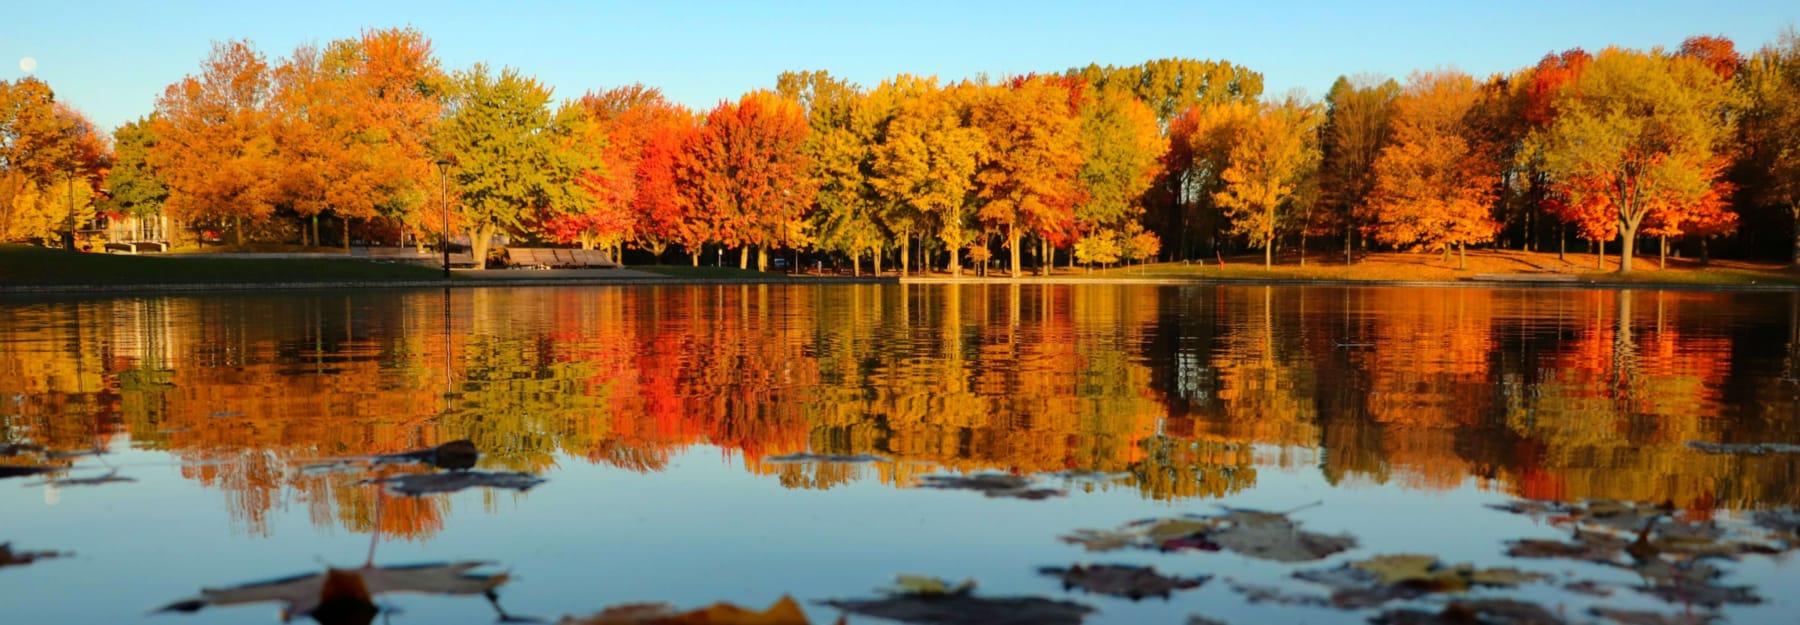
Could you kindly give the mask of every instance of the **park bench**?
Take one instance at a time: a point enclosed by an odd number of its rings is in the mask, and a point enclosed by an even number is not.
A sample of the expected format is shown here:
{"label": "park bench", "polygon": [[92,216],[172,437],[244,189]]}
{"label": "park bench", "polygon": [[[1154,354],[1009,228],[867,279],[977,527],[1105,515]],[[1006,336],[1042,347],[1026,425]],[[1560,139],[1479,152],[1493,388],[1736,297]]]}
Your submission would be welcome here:
{"label": "park bench", "polygon": [[[370,247],[368,248],[353,248],[352,256],[378,262],[405,262],[429,266],[440,266],[445,261],[441,251],[421,251],[412,247]],[[449,256],[449,262],[452,267],[471,267],[475,265],[472,253],[465,252],[452,252]]]}
{"label": "park bench", "polygon": [[108,253],[115,253],[136,254],[142,252],[163,252],[167,250],[167,243],[152,241],[135,241],[133,242],[113,242],[105,244],[103,249]]}
{"label": "park bench", "polygon": [[620,266],[601,251],[593,250],[553,248],[519,248],[515,247],[506,249],[507,265],[513,267],[543,269],[590,268],[598,267],[607,268]]}

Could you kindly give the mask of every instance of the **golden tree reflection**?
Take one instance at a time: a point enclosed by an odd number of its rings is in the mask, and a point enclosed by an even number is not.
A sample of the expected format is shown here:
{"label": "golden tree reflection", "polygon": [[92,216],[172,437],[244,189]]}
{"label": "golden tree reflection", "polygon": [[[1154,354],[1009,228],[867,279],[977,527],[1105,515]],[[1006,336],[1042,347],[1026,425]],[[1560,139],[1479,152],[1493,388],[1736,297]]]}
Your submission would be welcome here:
{"label": "golden tree reflection", "polygon": [[[1792,505],[1793,458],[1710,456],[1686,447],[1686,441],[1793,442],[1799,436],[1791,387],[1800,299],[1778,296],[1662,292],[1012,284],[788,287],[767,285],[490,290],[269,297],[154,298],[0,306],[0,445],[36,451],[0,454],[0,464],[68,463],[61,453],[129,444],[170,454],[188,477],[223,491],[242,530],[264,534],[270,510],[303,505],[316,522],[403,537],[429,536],[451,514],[445,499],[379,499],[351,476],[297,470],[320,459],[401,451],[472,439],[492,467],[544,473],[569,460],[659,472],[677,452],[704,445],[791,488],[827,488],[866,478],[903,487],[941,469],[1032,474],[1076,470],[1123,474],[1125,486],[1158,499],[1224,496],[1255,485],[1259,470],[1319,471],[1331,482],[1444,489],[1470,483],[1532,497],[1670,500],[1689,507]],[[800,452],[879,455],[891,463],[769,463],[769,456]]]}

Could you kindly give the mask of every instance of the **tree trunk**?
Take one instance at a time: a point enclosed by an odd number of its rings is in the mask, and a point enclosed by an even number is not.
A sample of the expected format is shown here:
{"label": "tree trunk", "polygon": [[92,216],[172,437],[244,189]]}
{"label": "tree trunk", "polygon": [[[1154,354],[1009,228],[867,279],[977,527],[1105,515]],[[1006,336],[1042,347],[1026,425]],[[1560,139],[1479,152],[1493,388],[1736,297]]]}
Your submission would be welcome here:
{"label": "tree trunk", "polygon": [[1265,244],[1265,268],[1272,267],[1273,243],[1272,239]]}
{"label": "tree trunk", "polygon": [[953,277],[962,277],[962,266],[960,260],[959,250],[953,249],[949,249],[947,268]]}
{"label": "tree trunk", "polygon": [[740,248],[740,258],[739,269],[748,269],[749,265],[750,246],[747,245]]}
{"label": "tree trunk", "polygon": [[1021,250],[1022,242],[1016,225],[1008,227],[1008,236],[1011,267],[1011,277],[1016,278],[1022,278],[1021,255]]}
{"label": "tree trunk", "polygon": [[1467,270],[1466,261],[1466,252],[1464,244],[1459,243],[1457,246],[1457,250],[1459,262],[1459,270]]}
{"label": "tree trunk", "polygon": [[757,249],[757,270],[760,272],[767,272],[769,263],[769,254],[767,246],[759,246]]}
{"label": "tree trunk", "polygon": [[693,249],[689,251],[689,253],[691,258],[692,266],[697,267],[699,266],[700,258],[700,253],[697,249]]}
{"label": "tree trunk", "polygon": [[[234,224],[233,228],[236,245],[241,249],[243,245],[242,227],[241,223],[242,221],[241,217],[234,217]],[[71,245],[70,249],[73,249],[72,245],[73,237],[71,234]]]}
{"label": "tree trunk", "polygon": [[1661,236],[1659,239],[1659,270],[1666,269],[1666,261],[1668,245],[1666,236]]}
{"label": "tree trunk", "polygon": [[1040,272],[1041,276],[1050,276],[1054,266],[1054,249],[1047,237],[1040,237],[1040,257],[1041,261]]}
{"label": "tree trunk", "polygon": [[860,255],[852,253],[851,256],[854,277],[860,277]]}
{"label": "tree trunk", "polygon": [[903,278],[909,274],[911,263],[911,255],[912,241],[910,236],[903,233],[900,239],[900,274]]}
{"label": "tree trunk", "polygon": [[1789,205],[1790,214],[1794,217],[1795,225],[1795,235],[1793,251],[1793,264],[1800,267],[1800,201]]}
{"label": "tree trunk", "polygon": [[474,259],[476,269],[486,269],[487,255],[494,227],[487,223],[478,227],[472,232],[471,249]]}
{"label": "tree trunk", "polygon": [[1566,224],[1559,224],[1559,230],[1558,234],[1559,244],[1559,250],[1558,257],[1559,261],[1566,261],[1567,237],[1567,231]]}
{"label": "tree trunk", "polygon": [[1353,229],[1348,225],[1346,225],[1345,244],[1345,265],[1349,266],[1353,264]]}
{"label": "tree trunk", "polygon": [[347,254],[350,250],[349,221],[347,217],[343,219],[341,219],[344,249]]}
{"label": "tree trunk", "polygon": [[1632,270],[1631,266],[1634,252],[1634,236],[1628,236],[1624,233],[1621,233],[1621,243],[1620,266],[1618,273],[1628,273]]}
{"label": "tree trunk", "polygon": [[1604,270],[1604,243],[1597,239],[1590,239],[1594,242],[1596,251],[1596,270]]}
{"label": "tree trunk", "polygon": [[1306,247],[1307,235],[1305,230],[1303,227],[1300,232],[1298,249],[1299,255],[1299,266],[1304,267],[1306,263]]}

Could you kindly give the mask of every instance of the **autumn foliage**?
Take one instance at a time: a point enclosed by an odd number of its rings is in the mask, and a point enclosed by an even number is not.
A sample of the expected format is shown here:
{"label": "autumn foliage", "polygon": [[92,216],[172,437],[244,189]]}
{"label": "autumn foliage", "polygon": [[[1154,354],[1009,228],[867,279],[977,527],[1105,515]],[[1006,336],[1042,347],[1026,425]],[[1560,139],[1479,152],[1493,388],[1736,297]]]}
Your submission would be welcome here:
{"label": "autumn foliage", "polygon": [[1563,51],[1512,72],[1477,78],[1452,70],[1417,72],[1403,86],[1382,76],[1341,77],[1317,103],[1297,94],[1266,98],[1261,73],[1223,60],[1160,59],[1129,66],[1090,65],[1061,72],[963,80],[900,74],[867,88],[821,70],[782,73],[773,86],[695,113],[643,84],[596,89],[564,101],[518,68],[443,69],[422,32],[385,28],[270,58],[247,41],[219,42],[195,72],[164,89],[154,114],[119,129],[116,175],[111,145],[40,80],[7,83],[0,129],[8,154],[0,171],[0,236],[47,241],[96,216],[168,215],[189,232],[226,232],[235,243],[470,245],[485,262],[491,244],[578,245],[620,257],[633,248],[658,261],[675,249],[697,264],[704,253],[736,252],[741,266],[765,266],[769,252],[807,253],[860,272],[985,269],[997,258],[1016,276],[1030,266],[1203,259],[1256,249],[1269,265],[1320,245],[1341,246],[1346,263],[1370,249],[1453,251],[1488,245],[1540,246],[1574,237],[1622,246],[1627,270],[1640,238],[1680,250],[1731,239],[1739,223],[1794,220],[1800,62],[1792,36],[1749,54],[1720,36],[1693,36],[1671,49]]}

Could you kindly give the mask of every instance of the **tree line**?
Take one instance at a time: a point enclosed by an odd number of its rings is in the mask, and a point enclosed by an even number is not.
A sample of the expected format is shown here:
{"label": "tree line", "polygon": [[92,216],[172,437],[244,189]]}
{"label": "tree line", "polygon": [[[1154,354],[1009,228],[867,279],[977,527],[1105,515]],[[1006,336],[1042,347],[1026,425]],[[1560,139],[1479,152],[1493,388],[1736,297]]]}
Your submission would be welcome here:
{"label": "tree line", "polygon": [[1093,65],[1049,73],[949,81],[903,73],[866,88],[821,71],[783,72],[773,86],[694,112],[639,83],[556,101],[545,85],[513,68],[445,70],[419,30],[386,29],[295,51],[273,63],[249,41],[219,42],[197,72],[167,87],[152,113],[105,136],[34,77],[0,84],[0,240],[50,240],[97,214],[167,214],[194,229],[228,233],[232,240],[436,242],[465,237],[482,260],[496,236],[655,255],[736,251],[739,265],[765,267],[772,251],[808,250],[846,260],[855,272],[985,269],[998,257],[1015,277],[1029,266],[1202,259],[1257,249],[1271,265],[1281,252],[1337,245],[1348,262],[1370,249],[1425,250],[1452,257],[1475,245],[1565,251],[1573,238],[1602,255],[1613,240],[1627,272],[1641,241],[1708,251],[1715,240],[1741,254],[1769,253],[1768,231],[1792,230],[1792,258],[1800,263],[1800,40],[1792,29],[1748,56],[1723,37],[1697,36],[1672,49],[1567,50],[1520,69],[1480,78],[1449,68],[1415,72],[1403,82],[1380,76],[1341,76],[1321,100],[1264,96],[1262,74],[1224,60],[1164,59],[1123,67]]}

